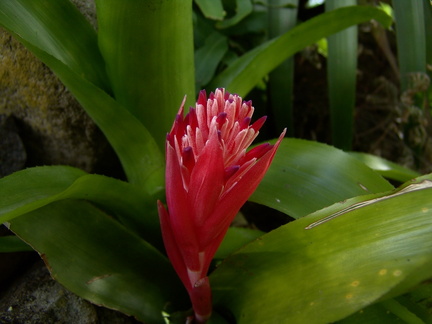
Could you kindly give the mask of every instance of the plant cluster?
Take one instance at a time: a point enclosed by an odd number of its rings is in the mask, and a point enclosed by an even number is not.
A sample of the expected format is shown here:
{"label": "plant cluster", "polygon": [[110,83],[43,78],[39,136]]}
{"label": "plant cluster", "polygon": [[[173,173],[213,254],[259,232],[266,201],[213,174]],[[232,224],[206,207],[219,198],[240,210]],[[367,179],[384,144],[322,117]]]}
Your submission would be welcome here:
{"label": "plant cluster", "polygon": [[[53,278],[78,295],[94,303],[129,314],[146,323],[203,323],[392,323],[400,319],[409,323],[430,323],[432,319],[427,303],[431,301],[432,255],[432,174],[422,175],[378,157],[362,153],[351,153],[356,60],[356,25],[373,20],[386,29],[394,23],[391,15],[378,5],[355,5],[355,1],[326,1],[326,12],[304,22],[295,20],[299,1],[203,0],[138,0],[134,1],[96,0],[97,32],[69,0],[1,0],[0,5],[0,24],[19,40],[57,75],[105,135],[121,162],[126,179],[115,179],[67,166],[36,166],[0,179],[0,220],[17,236],[1,238],[0,243],[3,252],[32,247],[41,255]],[[253,88],[266,88],[276,135],[286,127],[289,135],[292,128],[292,62],[287,61],[293,54],[328,37],[328,73],[334,147],[312,141],[281,137],[247,150],[265,120],[252,121],[253,103],[243,100]],[[404,77],[413,73],[427,79],[426,67],[429,42],[424,42],[431,11],[427,1],[394,0],[402,85],[402,89],[412,100],[412,107],[430,117],[427,94],[414,92]],[[294,220],[266,233],[253,227],[228,227],[246,199],[269,208],[258,217],[267,221],[273,209]],[[402,30],[411,28],[404,37],[419,37],[406,46]],[[215,93],[201,92],[195,105],[196,93],[203,88]],[[194,107],[184,116],[182,105]],[[428,45],[409,51],[418,44]]]}

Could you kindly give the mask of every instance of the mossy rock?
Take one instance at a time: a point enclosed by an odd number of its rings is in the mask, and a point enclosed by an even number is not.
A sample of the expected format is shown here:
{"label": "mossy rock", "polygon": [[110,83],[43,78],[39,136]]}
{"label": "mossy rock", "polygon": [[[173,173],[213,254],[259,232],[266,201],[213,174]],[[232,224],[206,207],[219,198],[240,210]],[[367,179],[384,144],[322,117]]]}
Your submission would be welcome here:
{"label": "mossy rock", "polygon": [[[78,167],[89,172],[111,173],[113,169],[119,168],[117,160],[104,136],[75,99],[52,72],[20,43],[14,39],[4,30],[0,29],[0,114],[13,117],[17,125],[18,132],[24,144],[27,155],[27,166],[60,164]],[[74,0],[77,6],[92,23],[96,27],[96,19],[94,0]]]}

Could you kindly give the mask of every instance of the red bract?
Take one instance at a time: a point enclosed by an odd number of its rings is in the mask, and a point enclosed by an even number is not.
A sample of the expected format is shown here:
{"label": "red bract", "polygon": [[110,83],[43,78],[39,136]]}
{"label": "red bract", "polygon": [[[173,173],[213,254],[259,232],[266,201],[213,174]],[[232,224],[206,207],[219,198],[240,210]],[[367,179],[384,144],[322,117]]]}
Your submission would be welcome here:
{"label": "red bract", "polygon": [[210,263],[230,224],[240,209],[259,184],[268,168],[285,133],[284,131],[275,145],[263,144],[245,152],[256,137],[266,118],[262,117],[250,126],[251,119],[254,109],[250,101],[242,101],[241,97],[230,94],[223,89],[218,89],[207,98],[205,91],[201,91],[195,108],[191,108],[187,116],[183,116],[184,100],[166,141],[166,195],[168,210],[158,201],[159,214],[164,242],[168,256],[189,293],[195,314],[195,322],[205,323],[211,314],[211,292],[207,274]]}

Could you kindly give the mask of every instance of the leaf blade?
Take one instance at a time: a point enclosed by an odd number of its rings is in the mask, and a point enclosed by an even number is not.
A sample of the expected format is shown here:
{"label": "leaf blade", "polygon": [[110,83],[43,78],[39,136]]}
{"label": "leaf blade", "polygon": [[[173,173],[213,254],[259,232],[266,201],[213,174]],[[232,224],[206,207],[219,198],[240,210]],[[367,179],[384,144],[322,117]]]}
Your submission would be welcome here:
{"label": "leaf blade", "polygon": [[90,204],[82,201],[68,200],[51,204],[12,221],[11,230],[28,243],[41,254],[53,277],[68,289],[91,302],[129,314],[147,323],[164,323],[162,311],[169,301],[184,308],[183,300],[187,300],[185,292],[168,260],[153,247],[127,230],[114,220]]}
{"label": "leaf blade", "polygon": [[235,14],[231,17],[222,21],[220,21],[216,23],[216,27],[222,29],[234,26],[235,25],[251,13],[253,9],[253,5],[251,1],[252,0],[235,0],[236,4]]}
{"label": "leaf blade", "polygon": [[260,80],[281,63],[296,52],[309,45],[331,34],[339,31],[354,24],[360,23],[371,19],[375,19],[386,26],[391,24],[391,17],[379,9],[362,6],[356,6],[342,8],[323,14],[297,26],[278,38],[267,42],[244,55],[236,61],[214,79],[208,88],[223,87],[244,97]]}
{"label": "leaf blade", "polygon": [[202,12],[205,17],[209,19],[216,20],[221,20],[225,17],[225,12],[223,8],[222,0],[196,0],[193,2],[195,2]]}
{"label": "leaf blade", "polygon": [[67,189],[68,186],[81,176],[86,175],[86,172],[76,168],[68,167],[56,167],[38,167],[19,171],[13,174],[0,179],[0,223],[7,222],[20,215],[27,213],[44,205],[43,200],[53,196]]}
{"label": "leaf blade", "polygon": [[[339,203],[276,229],[244,247],[225,260],[210,276],[216,303],[219,307],[230,309],[239,323],[283,322],[304,323],[327,323],[342,319],[372,303],[398,295],[431,276],[430,269],[432,262],[432,223],[431,219],[432,203],[429,196],[432,192],[432,176],[428,175],[406,184],[400,189],[390,192],[355,198]],[[375,198],[384,198],[350,211],[341,216],[309,230],[304,229],[310,224],[359,201],[366,201]],[[260,307],[259,315],[252,310]]]}
{"label": "leaf blade", "polygon": [[156,204],[153,198],[145,193],[138,187],[126,182],[100,175],[90,174],[75,168],[64,166],[46,166],[26,169],[0,179],[0,223],[10,221],[17,217],[55,202],[67,199],[83,199],[98,205],[115,217],[124,225],[147,240],[162,250],[163,245],[159,229],[159,220],[157,215]]}
{"label": "leaf blade", "polygon": [[17,237],[12,235],[8,236],[0,237],[0,253],[20,252],[33,251],[34,251],[30,246]]}
{"label": "leaf blade", "polygon": [[[353,120],[356,95],[356,88],[358,44],[358,29],[356,25],[329,36],[328,41],[327,71],[328,89],[331,117],[332,143],[337,147],[349,151],[352,147],[354,122]],[[340,0],[325,3],[326,11],[334,10],[340,7],[348,6],[356,4],[356,0]]]}
{"label": "leaf blade", "polygon": [[385,191],[392,189],[391,185],[375,172],[342,151],[330,146],[310,141],[290,138],[283,140],[273,161],[266,175],[249,200],[273,208],[296,218],[301,217],[339,201],[356,196]]}
{"label": "leaf blade", "polygon": [[384,177],[393,180],[404,182],[421,175],[418,172],[414,171],[375,155],[365,153],[357,152],[349,152],[350,155],[366,164],[372,169],[376,171]]}

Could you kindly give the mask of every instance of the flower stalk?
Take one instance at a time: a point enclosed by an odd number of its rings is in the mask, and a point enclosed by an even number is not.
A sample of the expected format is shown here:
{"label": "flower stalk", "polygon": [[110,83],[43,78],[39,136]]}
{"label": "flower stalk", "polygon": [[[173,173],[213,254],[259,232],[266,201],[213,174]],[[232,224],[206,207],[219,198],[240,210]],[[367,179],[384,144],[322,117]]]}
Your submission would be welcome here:
{"label": "flower stalk", "polygon": [[243,101],[241,97],[229,93],[222,89],[217,89],[207,97],[206,91],[201,91],[195,108],[190,108],[189,113],[184,116],[184,99],[171,130],[166,139],[166,195],[168,210],[158,201],[158,208],[164,242],[168,256],[189,294],[195,315],[194,319],[196,323],[205,323],[210,317],[212,308],[210,283],[207,274],[211,262],[229,226],[241,207],[254,191],[265,174],[285,133],[281,134],[275,145],[262,144],[248,151],[247,149],[257,136],[267,117],[262,117],[250,125],[254,109],[250,101]]}

